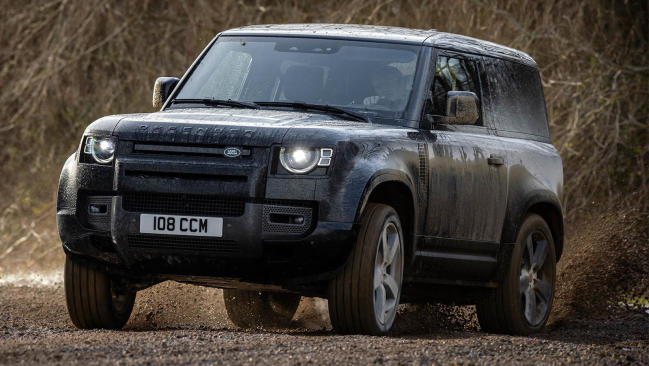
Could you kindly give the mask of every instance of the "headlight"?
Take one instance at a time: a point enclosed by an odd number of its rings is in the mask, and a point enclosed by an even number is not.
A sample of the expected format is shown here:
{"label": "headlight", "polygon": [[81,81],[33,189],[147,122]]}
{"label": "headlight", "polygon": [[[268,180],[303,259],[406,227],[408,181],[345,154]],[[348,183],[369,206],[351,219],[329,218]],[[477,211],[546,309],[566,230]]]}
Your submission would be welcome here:
{"label": "headlight", "polygon": [[318,149],[314,148],[302,148],[298,147],[292,148],[282,147],[280,150],[280,161],[283,167],[289,172],[297,174],[304,174],[309,172],[317,166],[330,166],[333,154],[333,149],[329,148],[322,148]]}
{"label": "headlight", "polygon": [[112,138],[99,138],[87,137],[86,143],[84,149],[84,153],[91,154],[94,160],[99,163],[104,164],[110,163],[114,158],[116,141]]}

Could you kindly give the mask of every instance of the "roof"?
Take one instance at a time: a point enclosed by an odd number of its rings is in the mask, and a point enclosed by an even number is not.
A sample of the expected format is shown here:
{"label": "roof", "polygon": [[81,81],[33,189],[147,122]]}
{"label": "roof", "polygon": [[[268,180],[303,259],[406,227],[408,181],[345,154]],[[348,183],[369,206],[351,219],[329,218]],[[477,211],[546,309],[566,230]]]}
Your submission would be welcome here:
{"label": "roof", "polygon": [[269,24],[265,25],[252,25],[223,31],[222,35],[257,36],[294,36],[320,38],[335,38],[380,41],[426,45],[445,49],[504,58],[536,67],[535,61],[526,53],[494,43],[456,34],[441,32],[432,29],[428,30],[383,26],[346,24]]}

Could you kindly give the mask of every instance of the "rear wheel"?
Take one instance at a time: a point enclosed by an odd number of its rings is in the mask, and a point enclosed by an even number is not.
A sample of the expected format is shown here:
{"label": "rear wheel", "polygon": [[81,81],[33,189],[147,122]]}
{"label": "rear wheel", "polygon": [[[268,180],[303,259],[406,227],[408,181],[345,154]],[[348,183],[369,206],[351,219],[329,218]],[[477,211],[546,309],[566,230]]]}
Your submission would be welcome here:
{"label": "rear wheel", "polygon": [[78,328],[83,329],[101,328],[110,329],[118,329],[124,326],[131,314],[135,298],[135,292],[122,291],[118,289],[114,282],[107,273],[66,257],[65,266],[64,284],[68,311],[73,324]]}
{"label": "rear wheel", "polygon": [[554,293],[556,270],[556,256],[553,238],[550,230],[544,219],[538,215],[532,214],[526,217],[520,229],[507,273],[497,288],[492,291],[487,298],[477,304],[477,313],[482,329],[487,332],[517,334],[525,335],[540,331],[544,326],[550,314]]}
{"label": "rear wheel", "polygon": [[243,328],[275,328],[288,326],[296,311],[301,299],[300,295],[285,293],[279,293],[230,289],[223,289],[223,297],[227,313],[231,321],[237,326]]}
{"label": "rear wheel", "polygon": [[354,249],[342,272],[329,285],[329,312],[332,325],[335,330],[342,333],[360,333],[378,335],[386,334],[391,328],[395,319],[400,298],[403,273],[404,250],[402,229],[398,215],[391,206],[370,203],[367,207],[363,216],[359,235]]}

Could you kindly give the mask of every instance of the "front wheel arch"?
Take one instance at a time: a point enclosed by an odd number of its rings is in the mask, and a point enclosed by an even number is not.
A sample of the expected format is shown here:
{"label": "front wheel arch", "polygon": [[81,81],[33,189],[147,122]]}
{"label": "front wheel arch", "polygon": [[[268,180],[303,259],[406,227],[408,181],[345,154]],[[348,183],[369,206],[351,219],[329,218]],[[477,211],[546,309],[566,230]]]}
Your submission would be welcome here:
{"label": "front wheel arch", "polygon": [[396,171],[398,172],[379,172],[372,177],[367,183],[361,199],[359,203],[355,217],[355,222],[360,222],[362,216],[366,210],[368,204],[373,203],[384,204],[393,207],[399,216],[403,230],[406,259],[412,258],[417,229],[420,222],[416,204],[417,200],[414,194],[415,190],[411,181],[405,173]]}

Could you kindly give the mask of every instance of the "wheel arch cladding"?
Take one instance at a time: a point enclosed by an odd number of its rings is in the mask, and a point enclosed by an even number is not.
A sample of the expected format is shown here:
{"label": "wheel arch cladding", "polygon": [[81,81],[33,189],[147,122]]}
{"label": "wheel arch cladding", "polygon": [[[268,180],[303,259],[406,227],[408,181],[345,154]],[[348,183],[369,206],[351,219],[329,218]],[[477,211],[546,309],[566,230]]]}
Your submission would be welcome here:
{"label": "wheel arch cladding", "polygon": [[399,217],[403,229],[405,254],[407,258],[412,255],[412,251],[416,226],[415,201],[412,188],[408,183],[407,176],[403,173],[396,175],[392,173],[376,175],[367,185],[362,202],[357,214],[357,221],[358,223],[369,202],[376,203],[382,203],[390,206],[395,209]]}
{"label": "wheel arch cladding", "polygon": [[74,208],[76,205],[76,168],[77,170],[76,161],[76,153],[69,156],[66,160],[63,166],[59,179],[57,199],[57,211],[68,208]]}
{"label": "wheel arch cladding", "polygon": [[527,200],[514,204],[510,204],[508,211],[508,215],[503,229],[502,240],[503,243],[514,243],[519,230],[526,216],[531,213],[537,214],[545,220],[551,231],[555,245],[556,259],[559,260],[563,251],[564,241],[564,229],[563,216],[560,204],[557,197],[551,192],[541,190],[532,192]]}
{"label": "wheel arch cladding", "polygon": [[545,220],[549,227],[554,239],[556,256],[556,260],[559,261],[563,251],[563,244],[564,232],[563,217],[560,208],[549,202],[538,202],[528,208],[527,213],[534,213],[539,215]]}

